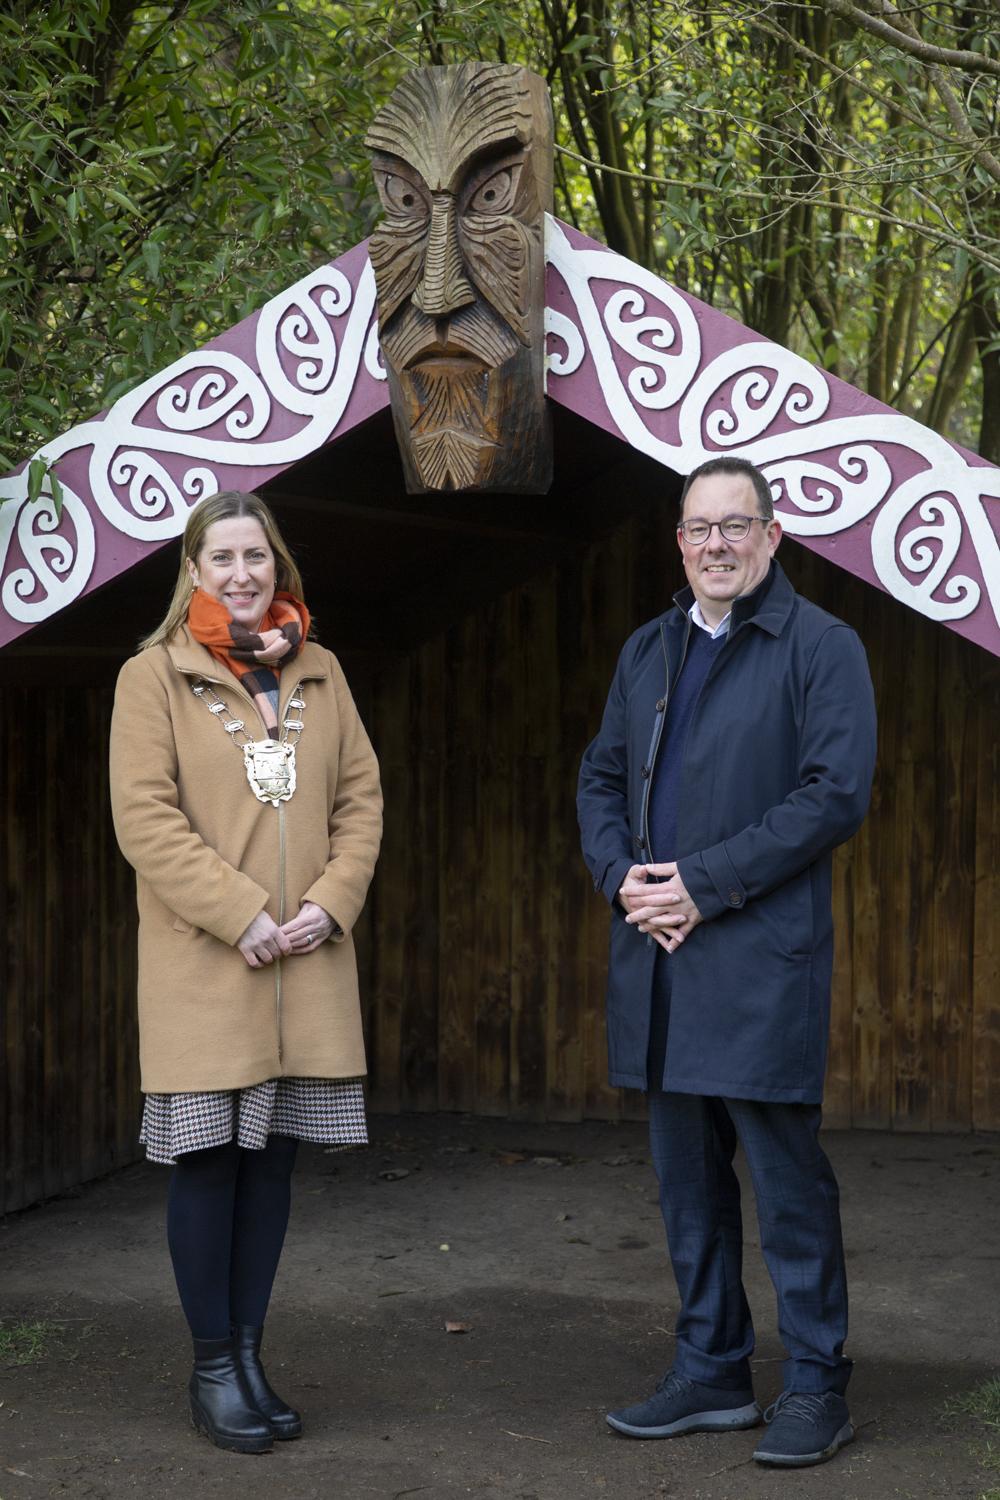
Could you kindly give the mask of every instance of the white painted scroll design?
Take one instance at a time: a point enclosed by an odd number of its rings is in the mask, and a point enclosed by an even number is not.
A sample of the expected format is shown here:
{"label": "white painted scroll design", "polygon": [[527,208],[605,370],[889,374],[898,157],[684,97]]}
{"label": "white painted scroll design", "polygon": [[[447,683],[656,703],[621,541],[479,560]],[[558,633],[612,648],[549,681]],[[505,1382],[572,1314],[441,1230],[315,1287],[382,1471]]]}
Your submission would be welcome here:
{"label": "white painted scroll design", "polygon": [[[362,368],[369,379],[386,379],[376,357],[374,276],[366,261],[355,288],[337,266],[322,266],[268,302],[259,313],[251,357],[209,347],[187,354],[119,399],[103,418],[91,420],[44,444],[36,455],[51,464],[70,453],[88,452],[88,495],[75,494],[65,485],[61,519],[46,487],[38,502],[27,503],[28,469],[0,481],[0,602],[10,618],[34,625],[77,599],[91,576],[95,559],[95,531],[91,510],[99,511],[116,531],[153,544],[180,535],[192,506],[205,496],[240,484],[240,470],[284,467],[314,452],[337,431]],[[14,538],[23,560],[10,560]],[[288,435],[270,438],[267,432],[277,429]]]}
{"label": "white painted scroll design", "polygon": [[[983,603],[983,584],[994,618],[1000,625],[1000,546],[984,502],[1000,499],[1000,469],[967,463],[943,438],[900,414],[884,412],[830,418],[830,386],[824,374],[782,347],[751,337],[705,362],[697,315],[686,297],[653,274],[608,250],[573,247],[557,221],[548,220],[547,253],[569,296],[546,310],[547,379],[572,376],[590,359],[612,425],[627,443],[682,474],[713,454],[735,451],[759,464],[771,481],[785,529],[792,535],[823,538],[868,525],[873,571],[890,593],[929,617],[944,622],[967,618]],[[87,585],[95,562],[95,510],[118,532],[152,544],[180,535],[192,506],[205,495],[240,482],[240,470],[284,467],[312,453],[337,431],[359,376],[385,381],[377,340],[374,279],[367,261],[355,287],[334,265],[312,272],[264,306],[258,318],[252,359],[217,349],[195,350],[121,398],[104,417],[80,425],[38,450],[49,463],[78,450],[88,454],[88,484],[66,494],[61,518],[47,489],[33,506],[27,503],[27,469],[0,482],[0,604],[12,619],[33,625],[72,603]],[[980,578],[958,563],[974,550]]]}
{"label": "white painted scroll design", "polygon": [[[1000,547],[986,504],[1000,498],[1000,468],[969,463],[942,437],[902,414],[880,411],[843,417],[829,416],[832,387],[825,374],[787,349],[751,336],[704,362],[700,329],[692,305],[673,287],[612,251],[574,247],[556,220],[547,225],[547,256],[569,293],[556,315],[548,314],[546,328],[562,342],[548,358],[549,379],[574,374],[589,357],[610,420],[626,442],[682,475],[712,456],[737,452],[759,466],[770,480],[784,529],[791,535],[813,538],[842,534],[864,522],[870,525],[870,553],[875,574],[890,594],[932,619],[945,622],[968,618],[983,602],[983,586],[996,623],[1000,626]],[[980,578],[958,563],[972,548]]]}

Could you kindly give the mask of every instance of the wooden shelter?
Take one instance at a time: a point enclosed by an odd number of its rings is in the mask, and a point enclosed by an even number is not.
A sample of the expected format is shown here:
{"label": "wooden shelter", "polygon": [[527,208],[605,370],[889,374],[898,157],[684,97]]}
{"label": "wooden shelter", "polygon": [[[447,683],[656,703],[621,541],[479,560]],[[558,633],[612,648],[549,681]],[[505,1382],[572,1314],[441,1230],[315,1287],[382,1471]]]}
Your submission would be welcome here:
{"label": "wooden shelter", "polygon": [[579,754],[595,730],[618,649],[633,627],[664,607],[682,578],[674,534],[680,477],[709,453],[740,451],[769,474],[787,535],[780,558],[798,588],[857,627],[870,652],[881,714],[881,753],[872,817],[835,863],[838,942],[826,1118],[835,1125],[925,1130],[1000,1129],[1000,904],[997,739],[1000,726],[1000,472],[554,221],[548,221],[546,318],[555,479],[549,495],[406,494],[376,342],[373,279],[364,244],[309,275],[224,336],[155,375],[105,413],[44,447],[66,495],[60,516],[49,495],[29,505],[25,470],[0,482],[0,765],[3,1024],[6,1046],[0,1081],[0,1211],[17,1208],[136,1158],[139,1109],[134,1012],[135,901],[132,875],[116,850],[108,810],[105,749],[116,669],[166,607],[187,509],[202,495],[233,486],[266,492],[300,561],[321,638],[340,654],[383,764],[387,814],[384,853],[358,937],[375,1108],[459,1110],[537,1118],[619,1117],[643,1103],[605,1085],[603,998],[607,914],[578,857],[573,799]]}

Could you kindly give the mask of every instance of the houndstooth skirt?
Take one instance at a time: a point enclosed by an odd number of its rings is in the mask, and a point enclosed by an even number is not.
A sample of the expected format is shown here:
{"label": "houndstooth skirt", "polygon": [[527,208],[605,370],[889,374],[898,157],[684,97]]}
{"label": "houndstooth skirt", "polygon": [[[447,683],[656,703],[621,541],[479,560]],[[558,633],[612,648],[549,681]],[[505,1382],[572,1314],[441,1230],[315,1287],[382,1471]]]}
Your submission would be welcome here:
{"label": "houndstooth skirt", "polygon": [[146,1095],[139,1139],[146,1149],[147,1160],[172,1165],[178,1155],[235,1141],[242,1148],[263,1149],[270,1134],[286,1135],[343,1149],[368,1144],[362,1079],[280,1077],[236,1090]]}

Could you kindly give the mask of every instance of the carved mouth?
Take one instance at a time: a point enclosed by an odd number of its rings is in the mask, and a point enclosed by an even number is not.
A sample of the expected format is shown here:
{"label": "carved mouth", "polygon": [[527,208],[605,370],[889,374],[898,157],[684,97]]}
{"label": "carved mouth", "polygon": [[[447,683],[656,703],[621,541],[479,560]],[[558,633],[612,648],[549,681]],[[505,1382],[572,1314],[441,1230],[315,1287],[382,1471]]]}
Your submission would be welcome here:
{"label": "carved mouth", "polygon": [[426,372],[441,376],[453,375],[467,375],[471,372],[479,372],[488,368],[481,359],[464,350],[452,347],[432,349],[423,349],[406,366],[408,371]]}

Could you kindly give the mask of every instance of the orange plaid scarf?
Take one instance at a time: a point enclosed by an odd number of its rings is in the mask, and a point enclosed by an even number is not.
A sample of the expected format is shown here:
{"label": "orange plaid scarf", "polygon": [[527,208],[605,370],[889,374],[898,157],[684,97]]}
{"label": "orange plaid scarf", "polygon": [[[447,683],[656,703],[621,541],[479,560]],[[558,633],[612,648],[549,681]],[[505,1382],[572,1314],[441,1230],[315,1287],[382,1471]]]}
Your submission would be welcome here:
{"label": "orange plaid scarf", "polygon": [[228,670],[233,674],[252,698],[271,738],[277,738],[278,695],[280,667],[299,653],[310,629],[310,615],[304,603],[287,592],[277,592],[257,631],[253,632],[232,618],[223,604],[197,587],[190,602],[187,623],[192,635]]}

